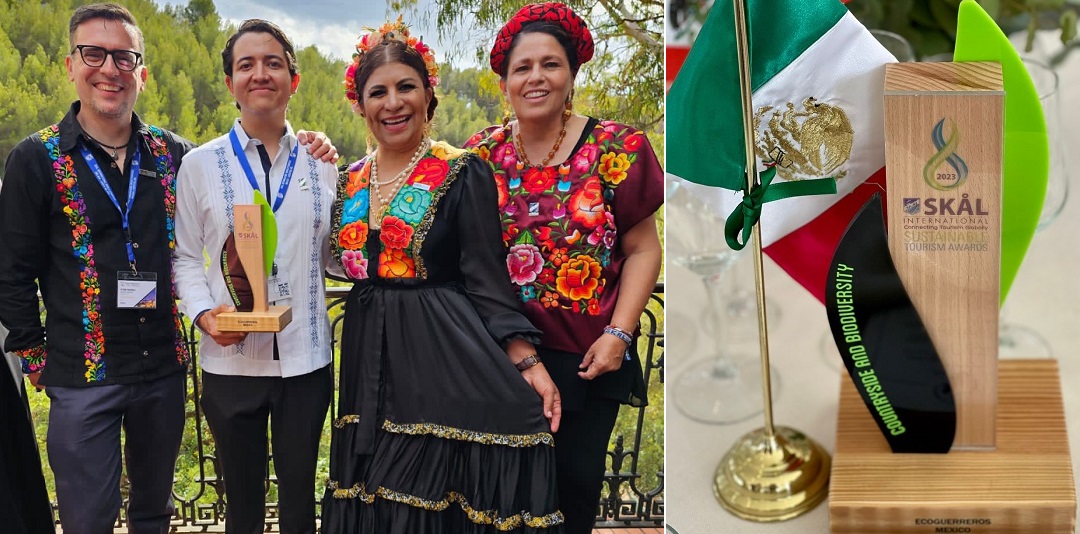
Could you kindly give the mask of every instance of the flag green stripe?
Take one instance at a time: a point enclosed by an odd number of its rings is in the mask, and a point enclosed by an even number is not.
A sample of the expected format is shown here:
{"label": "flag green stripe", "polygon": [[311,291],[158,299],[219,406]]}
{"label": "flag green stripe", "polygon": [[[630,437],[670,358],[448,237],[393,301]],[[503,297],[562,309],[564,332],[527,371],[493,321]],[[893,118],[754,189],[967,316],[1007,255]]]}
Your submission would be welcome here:
{"label": "flag green stripe", "polygon": [[[668,139],[666,160],[669,172],[696,183],[736,190],[746,182],[742,174],[745,165],[734,24],[733,0],[717,0],[714,5],[669,93],[666,122]],[[751,79],[754,92],[794,61],[847,13],[846,7],[838,0],[748,0],[752,70]]]}

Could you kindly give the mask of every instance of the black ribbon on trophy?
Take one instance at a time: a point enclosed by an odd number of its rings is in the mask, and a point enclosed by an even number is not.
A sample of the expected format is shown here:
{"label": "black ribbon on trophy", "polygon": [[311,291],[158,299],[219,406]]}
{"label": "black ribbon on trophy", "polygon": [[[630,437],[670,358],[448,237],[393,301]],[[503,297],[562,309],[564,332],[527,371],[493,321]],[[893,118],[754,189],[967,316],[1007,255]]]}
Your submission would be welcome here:
{"label": "black ribbon on trophy", "polygon": [[847,228],[831,262],[826,290],[826,310],[833,336],[852,381],[893,451],[905,453],[947,453],[952,445],[956,428],[956,407],[948,376],[934,345],[898,274],[891,258],[885,228],[880,194],[875,194],[862,208]]}

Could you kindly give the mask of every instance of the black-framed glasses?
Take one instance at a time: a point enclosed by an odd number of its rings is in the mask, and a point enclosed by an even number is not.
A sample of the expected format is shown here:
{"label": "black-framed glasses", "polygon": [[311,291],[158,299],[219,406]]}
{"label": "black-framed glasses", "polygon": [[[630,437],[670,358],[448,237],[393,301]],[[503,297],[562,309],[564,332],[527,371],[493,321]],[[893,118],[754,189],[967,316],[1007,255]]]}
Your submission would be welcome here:
{"label": "black-framed glasses", "polygon": [[142,54],[129,50],[113,50],[91,45],[76,45],[73,51],[78,50],[84,64],[90,67],[98,68],[103,66],[108,56],[111,55],[116,66],[120,71],[129,72],[134,70],[142,63]]}

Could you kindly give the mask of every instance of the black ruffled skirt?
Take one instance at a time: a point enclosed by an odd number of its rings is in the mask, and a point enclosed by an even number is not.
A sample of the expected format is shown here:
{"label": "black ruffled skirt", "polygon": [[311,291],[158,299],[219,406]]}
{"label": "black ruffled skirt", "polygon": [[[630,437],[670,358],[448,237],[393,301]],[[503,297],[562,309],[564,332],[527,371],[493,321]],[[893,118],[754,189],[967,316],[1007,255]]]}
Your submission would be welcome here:
{"label": "black ruffled skirt", "polygon": [[358,283],[349,294],[343,328],[339,408],[332,435],[330,476],[323,504],[322,531],[328,534],[351,533],[405,534],[560,533],[562,517],[557,508],[553,442],[539,398],[497,345],[465,294],[454,285],[400,287]]}

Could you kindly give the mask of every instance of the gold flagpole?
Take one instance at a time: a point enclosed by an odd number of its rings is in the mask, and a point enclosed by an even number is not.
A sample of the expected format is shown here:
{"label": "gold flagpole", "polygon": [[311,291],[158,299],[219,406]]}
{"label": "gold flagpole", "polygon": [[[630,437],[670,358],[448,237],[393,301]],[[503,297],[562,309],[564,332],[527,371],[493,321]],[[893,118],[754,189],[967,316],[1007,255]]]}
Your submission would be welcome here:
{"label": "gold flagpole", "polygon": [[[741,437],[725,455],[717,469],[714,480],[714,493],[723,507],[735,515],[750,520],[765,522],[786,520],[807,512],[823,500],[827,493],[830,464],[829,455],[815,442],[799,431],[785,427],[774,428],[762,249],[759,223],[752,227],[752,247],[755,271],[764,414],[764,426]],[[734,16],[743,122],[743,131],[748,185],[751,190],[760,186],[756,163],[749,47],[746,0],[734,0]]]}
{"label": "gold flagpole", "polygon": [[[761,185],[756,166],[756,157],[754,148],[756,144],[753,123],[752,89],[750,67],[749,49],[745,9],[745,0],[735,0],[736,37],[742,110],[743,132],[748,191]],[[764,416],[765,420],[764,432],[771,443],[774,436],[769,355],[763,263],[760,229],[760,224],[755,224],[752,229],[752,252],[754,261],[758,318],[759,343],[761,356]]]}

